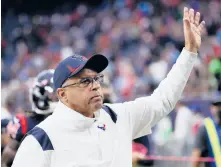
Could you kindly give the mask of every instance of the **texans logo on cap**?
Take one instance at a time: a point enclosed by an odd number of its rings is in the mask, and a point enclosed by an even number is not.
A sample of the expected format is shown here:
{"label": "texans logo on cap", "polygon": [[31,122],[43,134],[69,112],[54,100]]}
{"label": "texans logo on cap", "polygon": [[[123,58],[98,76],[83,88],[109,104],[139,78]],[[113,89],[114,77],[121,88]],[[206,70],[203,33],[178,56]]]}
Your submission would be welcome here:
{"label": "texans logo on cap", "polygon": [[67,65],[67,67],[71,73],[73,73],[81,67],[82,66],[80,66],[76,68],[70,67],[72,66]]}

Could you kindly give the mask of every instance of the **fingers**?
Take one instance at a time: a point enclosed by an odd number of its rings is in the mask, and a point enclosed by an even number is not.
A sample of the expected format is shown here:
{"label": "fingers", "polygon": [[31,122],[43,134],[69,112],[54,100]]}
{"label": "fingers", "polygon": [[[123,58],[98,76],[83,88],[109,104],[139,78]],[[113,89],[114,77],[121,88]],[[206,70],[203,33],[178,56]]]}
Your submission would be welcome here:
{"label": "fingers", "polygon": [[201,16],[199,12],[196,12],[196,14],[194,14],[194,10],[192,9],[193,8],[189,9],[186,7],[184,7],[184,15],[183,20],[186,20],[198,27],[200,31],[201,32],[205,25],[205,21],[202,21],[200,24],[200,18]]}
{"label": "fingers", "polygon": [[194,22],[197,27],[199,25],[200,17],[200,13],[198,11],[195,16],[195,21]]}
{"label": "fingers", "polygon": [[187,7],[184,7],[184,15],[183,20],[189,20],[189,16],[188,9]]}
{"label": "fingers", "polygon": [[202,32],[202,31],[205,27],[205,21],[202,21],[198,27],[199,31]]}
{"label": "fingers", "polygon": [[199,28],[195,26],[193,26],[191,27],[194,32],[199,35],[201,34],[201,32]]}
{"label": "fingers", "polygon": [[192,9],[189,10],[189,15],[190,23],[194,23],[194,10]]}

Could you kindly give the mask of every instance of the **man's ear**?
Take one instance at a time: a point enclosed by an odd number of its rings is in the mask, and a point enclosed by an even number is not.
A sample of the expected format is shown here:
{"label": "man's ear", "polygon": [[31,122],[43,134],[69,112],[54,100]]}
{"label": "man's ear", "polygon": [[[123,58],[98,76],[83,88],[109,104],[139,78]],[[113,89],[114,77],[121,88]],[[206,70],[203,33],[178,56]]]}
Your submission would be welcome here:
{"label": "man's ear", "polygon": [[67,101],[67,96],[66,92],[64,88],[58,88],[57,90],[57,94],[58,98],[62,101]]}

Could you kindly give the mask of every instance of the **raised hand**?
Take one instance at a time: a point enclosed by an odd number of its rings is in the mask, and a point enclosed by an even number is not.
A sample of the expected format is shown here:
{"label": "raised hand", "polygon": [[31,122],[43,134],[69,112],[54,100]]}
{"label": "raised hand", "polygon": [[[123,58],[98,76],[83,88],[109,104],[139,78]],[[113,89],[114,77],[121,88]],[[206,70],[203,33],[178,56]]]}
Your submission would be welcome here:
{"label": "raised hand", "polygon": [[197,53],[198,50],[201,44],[201,34],[203,29],[205,25],[205,21],[202,21],[200,24],[200,13],[198,12],[197,11],[195,15],[193,9],[189,9],[186,7],[184,8],[183,25],[184,29],[185,47],[186,49],[191,52]]}

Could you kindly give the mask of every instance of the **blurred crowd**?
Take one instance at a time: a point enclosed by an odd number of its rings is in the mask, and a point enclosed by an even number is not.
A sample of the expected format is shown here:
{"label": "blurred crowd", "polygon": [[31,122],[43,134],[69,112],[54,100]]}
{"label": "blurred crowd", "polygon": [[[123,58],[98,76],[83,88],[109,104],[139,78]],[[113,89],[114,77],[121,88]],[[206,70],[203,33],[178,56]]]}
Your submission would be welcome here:
{"label": "blurred crowd", "polygon": [[[153,1],[118,0],[112,1],[104,0],[102,4],[95,8],[82,4],[73,9],[67,6],[61,11],[54,12],[49,15],[38,14],[30,16],[25,14],[15,15],[10,9],[2,20],[1,59],[1,70],[2,98],[1,119],[8,118],[16,113],[26,111],[31,109],[31,105],[29,99],[29,89],[33,84],[34,77],[43,70],[48,69],[55,68],[59,61],[73,54],[79,54],[89,57],[96,53],[104,54],[109,60],[109,65],[105,72],[106,77],[105,79],[106,87],[112,86],[109,92],[103,92],[106,94],[111,94],[113,102],[127,101],[145,95],[151,94],[158,85],[160,81],[164,79],[179,55],[184,45],[182,14],[184,6],[191,7],[202,14],[206,24],[206,28],[204,31],[202,43],[197,61],[183,94],[184,101],[192,98],[201,99],[208,96],[217,96],[221,95],[221,5],[220,0],[161,0]],[[209,113],[209,108],[203,107],[207,103],[203,101],[200,108],[193,102],[189,102],[195,105],[186,105],[181,101],[176,107],[176,117],[172,114],[162,120],[155,126],[148,145],[154,146],[148,150],[148,154],[165,155],[190,156],[193,146],[193,141],[195,137],[199,126],[206,114],[201,112],[202,107]],[[180,162],[167,163],[158,161],[154,166],[181,166]],[[189,166],[186,162],[183,166]]]}
{"label": "blurred crowd", "polygon": [[28,98],[28,89],[32,83],[32,78],[45,69],[54,68],[59,61],[75,53],[83,55],[88,57],[95,53],[103,53],[109,60],[110,64],[108,68],[105,72],[113,86],[115,93],[115,101],[121,101],[130,100],[140,96],[150,94],[157,86],[166,75],[176,60],[184,45],[182,18],[183,7],[187,6],[201,12],[206,23],[202,45],[199,52],[199,56],[184,93],[184,97],[202,97],[210,94],[215,95],[220,94],[221,88],[221,4],[219,0],[213,0],[209,1],[203,0],[185,0],[187,1],[175,0],[141,1],[127,0],[118,0],[114,1],[105,1],[95,9],[83,4],[78,5],[75,9],[54,13],[50,15],[35,15],[31,16],[26,14],[16,15],[9,11],[2,21],[2,35],[1,46],[2,52],[1,63],[2,67],[1,71],[2,77],[2,103],[5,108],[9,106],[12,113],[30,109],[30,104]]}

